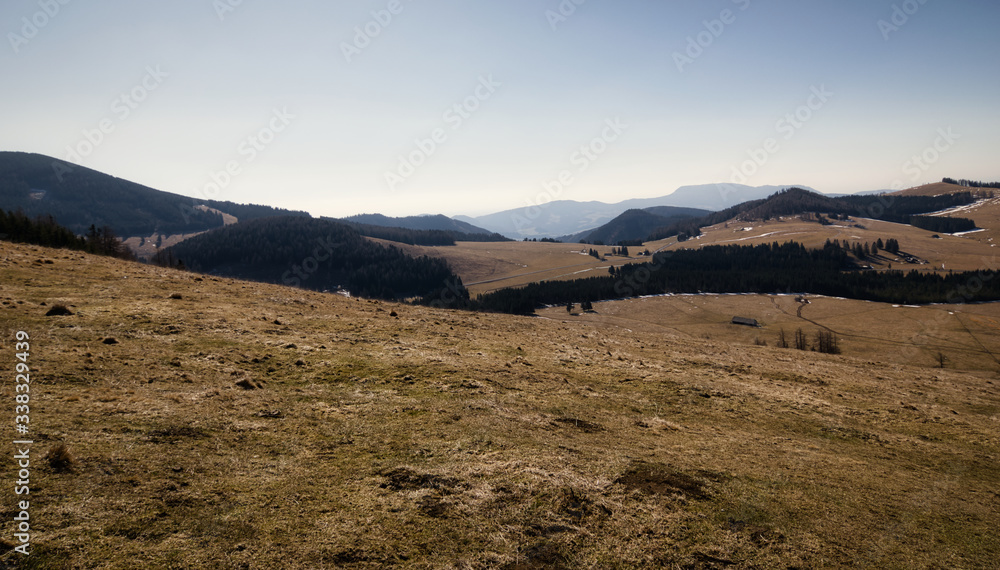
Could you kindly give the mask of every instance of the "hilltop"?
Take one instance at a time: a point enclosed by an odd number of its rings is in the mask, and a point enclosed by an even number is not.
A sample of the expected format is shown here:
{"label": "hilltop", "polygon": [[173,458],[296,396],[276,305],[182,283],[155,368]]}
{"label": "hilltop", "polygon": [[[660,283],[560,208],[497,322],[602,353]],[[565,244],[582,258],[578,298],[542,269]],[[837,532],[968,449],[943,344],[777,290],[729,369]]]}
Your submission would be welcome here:
{"label": "hilltop", "polygon": [[[479,568],[680,567],[988,567],[1000,556],[1000,475],[997,470],[1000,400],[995,372],[961,372],[759,346],[742,346],[658,330],[635,330],[545,319],[443,311],[206,276],[59,250],[0,243],[0,328],[9,340],[18,329],[30,334],[33,564],[38,568],[167,567],[373,568],[394,565]],[[65,443],[64,462],[45,462],[44,454]],[[71,316],[45,317],[56,303],[70,308]],[[0,460],[0,471],[15,472],[9,453]],[[3,367],[11,370],[13,353],[5,352]],[[12,536],[12,520],[7,516],[3,535]]]}
{"label": "hilltop", "polygon": [[6,210],[20,210],[30,217],[50,215],[60,224],[83,236],[92,224],[98,228],[109,227],[120,237],[154,242],[167,240],[172,245],[171,236],[190,235],[235,222],[279,215],[309,216],[304,212],[295,212],[267,206],[239,204],[213,200],[197,200],[184,196],[154,189],[71,163],[43,155],[17,152],[0,152],[0,202]]}
{"label": "hilltop", "polygon": [[390,217],[379,214],[361,214],[340,219],[343,221],[356,224],[381,227],[402,228],[416,230],[436,230],[452,232],[463,234],[491,234],[488,230],[442,215],[431,215],[400,217]]}
{"label": "hilltop", "polygon": [[[691,209],[709,211],[721,210],[747,201],[764,198],[777,192],[794,186],[771,186],[753,187],[735,184],[706,184],[678,188],[673,193],[655,198],[630,199],[615,203],[596,201],[553,200],[555,196],[544,194],[534,203],[522,207],[475,217],[458,216],[454,219],[474,224],[515,239],[572,236],[590,231],[610,222],[628,210],[645,209],[666,206],[681,209]],[[546,195],[550,201],[542,200]]]}

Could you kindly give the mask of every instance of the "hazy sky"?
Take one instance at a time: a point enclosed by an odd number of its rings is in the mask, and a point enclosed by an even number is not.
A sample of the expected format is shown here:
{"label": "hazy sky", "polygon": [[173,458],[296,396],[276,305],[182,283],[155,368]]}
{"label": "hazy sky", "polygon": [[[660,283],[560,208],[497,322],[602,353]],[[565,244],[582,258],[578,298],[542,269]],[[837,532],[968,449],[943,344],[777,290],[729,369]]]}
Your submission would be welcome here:
{"label": "hazy sky", "polygon": [[479,214],[554,199],[614,201],[667,194],[682,185],[736,181],[751,185],[804,184],[826,192],[850,192],[920,184],[947,176],[1000,180],[1000,3],[993,0],[358,0],[349,1],[195,0],[156,2],[145,0],[4,0],[0,7],[3,34],[0,149],[44,153],[163,190],[191,196],[276,205],[334,217],[369,212],[403,215],[424,213]]}

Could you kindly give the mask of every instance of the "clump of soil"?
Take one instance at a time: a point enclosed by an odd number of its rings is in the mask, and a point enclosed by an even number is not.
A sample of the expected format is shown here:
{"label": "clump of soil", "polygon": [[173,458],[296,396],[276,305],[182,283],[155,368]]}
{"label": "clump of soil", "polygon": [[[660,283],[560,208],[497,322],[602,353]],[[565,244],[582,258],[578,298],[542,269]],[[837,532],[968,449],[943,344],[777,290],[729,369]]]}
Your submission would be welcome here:
{"label": "clump of soil", "polygon": [[671,495],[680,493],[695,499],[705,499],[710,496],[704,479],[690,475],[660,463],[634,463],[628,470],[615,480],[615,484],[620,484],[630,490],[637,490],[645,494],[654,495]]}

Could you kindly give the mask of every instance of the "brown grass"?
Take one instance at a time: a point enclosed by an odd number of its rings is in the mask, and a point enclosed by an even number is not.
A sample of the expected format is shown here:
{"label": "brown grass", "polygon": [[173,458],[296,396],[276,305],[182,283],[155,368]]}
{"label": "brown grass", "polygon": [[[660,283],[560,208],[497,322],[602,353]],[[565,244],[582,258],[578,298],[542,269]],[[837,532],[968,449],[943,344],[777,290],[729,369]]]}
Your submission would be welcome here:
{"label": "brown grass", "polygon": [[[594,312],[567,315],[564,308],[552,308],[539,311],[542,316],[567,323],[586,324],[619,334],[630,331],[668,334],[690,339],[709,339],[746,345],[768,345],[777,348],[780,332],[784,331],[789,344],[793,346],[795,331],[802,329],[810,348],[815,347],[817,333],[830,333],[835,336],[843,354],[850,357],[892,364],[908,364],[929,367],[939,366],[938,354],[947,356],[946,367],[964,370],[997,372],[1000,368],[1000,303],[953,305],[907,306],[814,296],[802,297],[808,303],[798,302],[798,295],[678,295],[597,303]],[[733,316],[754,318],[761,324],[761,328],[732,325]]]}
{"label": "brown grass", "polygon": [[[908,263],[903,257],[883,252],[875,259],[868,262],[877,270],[887,269],[929,271],[977,271],[985,268],[1000,269],[1000,258],[991,241],[986,241],[985,232],[959,236],[940,234],[905,225],[864,218],[853,218],[851,223],[836,221],[833,225],[823,226],[816,222],[803,221],[796,217],[788,217],[764,222],[728,222],[701,229],[704,235],[700,238],[679,243],[674,238],[646,244],[651,251],[666,251],[684,248],[697,248],[713,245],[756,245],[777,242],[796,241],[810,248],[821,248],[828,239],[846,240],[851,243],[876,243],[878,239],[896,238],[902,251],[916,257],[924,263]],[[970,213],[962,217],[971,217],[979,224],[1000,228],[1000,201],[995,215],[983,216],[982,212]],[[994,216],[998,223],[992,226]]]}
{"label": "brown grass", "polygon": [[[10,371],[14,331],[30,332],[32,377],[31,434],[40,449],[65,442],[77,460],[74,472],[32,472],[33,565],[40,568],[553,568],[990,567],[998,559],[1000,410],[995,373],[967,372],[727,343],[664,330],[612,328],[535,318],[453,313],[213,278],[54,250],[0,244],[0,338],[7,339],[0,363]],[[76,305],[73,317],[46,318],[42,302]],[[8,453],[0,459],[6,489],[13,489],[15,463]],[[7,516],[1,533],[12,537],[13,521]],[[171,290],[198,304],[169,300]],[[24,562],[8,551],[2,562]],[[56,263],[34,265],[41,254]]]}
{"label": "brown grass", "polygon": [[[412,254],[440,257],[446,259],[473,296],[508,287],[513,287],[544,280],[566,280],[607,275],[609,267],[637,261],[636,259],[610,255],[612,247],[564,243],[524,242],[481,243],[476,242],[459,242],[456,246],[440,247],[411,246],[392,244]],[[589,249],[595,249],[607,259],[603,261],[586,254]],[[630,248],[631,253],[641,252],[643,248]]]}

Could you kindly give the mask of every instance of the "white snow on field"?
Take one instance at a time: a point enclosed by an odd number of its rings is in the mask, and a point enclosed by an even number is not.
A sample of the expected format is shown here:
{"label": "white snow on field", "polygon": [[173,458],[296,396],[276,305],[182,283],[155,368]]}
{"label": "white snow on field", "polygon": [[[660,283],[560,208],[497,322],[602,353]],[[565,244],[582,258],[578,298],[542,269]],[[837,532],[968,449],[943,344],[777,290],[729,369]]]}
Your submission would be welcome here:
{"label": "white snow on field", "polygon": [[715,242],[719,244],[745,241],[754,239],[763,238],[775,235],[789,236],[798,235],[804,234],[809,232],[787,232],[783,231],[778,231],[766,233],[760,235],[721,241]]}
{"label": "white snow on field", "polygon": [[986,229],[979,228],[972,230],[963,232],[959,232],[952,234],[952,235],[961,237],[970,234],[986,231]]}
{"label": "white snow on field", "polygon": [[975,201],[971,204],[956,207],[936,212],[929,213],[924,215],[937,216],[944,216],[972,210],[979,208],[979,207],[989,203],[1000,204],[1000,199],[984,199]]}

